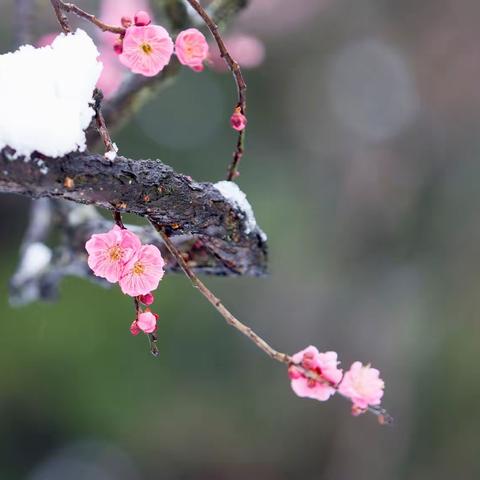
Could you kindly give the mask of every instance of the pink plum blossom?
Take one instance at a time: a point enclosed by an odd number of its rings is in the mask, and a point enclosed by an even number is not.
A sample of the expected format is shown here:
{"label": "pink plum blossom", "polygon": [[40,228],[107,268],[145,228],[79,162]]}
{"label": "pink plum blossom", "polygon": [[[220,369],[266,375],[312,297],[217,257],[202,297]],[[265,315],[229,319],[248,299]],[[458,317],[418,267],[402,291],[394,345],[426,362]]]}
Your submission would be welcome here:
{"label": "pink plum blossom", "polygon": [[230,121],[232,128],[238,131],[240,131],[244,130],[247,124],[247,120],[246,116],[241,113],[239,109],[236,109],[232,115],[230,119]]}
{"label": "pink plum blossom", "polygon": [[175,46],[175,52],[180,63],[187,66],[196,71],[203,71],[203,61],[207,58],[209,50],[208,44],[204,35],[198,30],[194,28],[190,28],[179,33],[176,39]]}
{"label": "pink plum blossom", "polygon": [[109,232],[101,234],[93,234],[86,243],[85,247],[88,253],[88,265],[93,271],[95,275],[103,278],[112,283],[119,281],[125,264],[141,246],[141,240],[134,234],[115,225]]}
{"label": "pink plum blossom", "polygon": [[357,361],[352,364],[349,371],[346,372],[343,379],[338,388],[339,393],[351,399],[354,405],[354,412],[358,412],[358,409],[365,410],[370,405],[379,405],[383,394],[384,382],[379,376],[379,370],[372,368],[368,365],[364,366],[361,362]]}
{"label": "pink plum blossom", "polygon": [[140,330],[146,333],[153,333],[156,329],[156,324],[158,316],[148,311],[139,314],[136,323]]}
{"label": "pink plum blossom", "polygon": [[164,273],[164,262],[160,250],[153,245],[144,245],[137,249],[135,253],[124,266],[123,272],[119,282],[122,292],[127,295],[134,297],[147,294],[156,289]]}
{"label": "pink plum blossom", "polygon": [[123,51],[118,57],[121,63],[127,67],[134,73],[138,73],[148,77],[157,75],[169,62],[174,49],[173,42],[165,28],[157,25],[148,25],[146,26],[133,26],[127,29],[123,42]]}
{"label": "pink plum blossom", "polygon": [[[335,392],[335,387],[342,378],[342,370],[338,368],[337,353],[332,351],[320,353],[315,346],[310,346],[292,356],[293,362],[301,367],[300,368],[292,364],[289,369],[289,376],[291,380],[291,386],[293,390],[298,396],[311,398],[323,401],[328,400]],[[317,377],[313,378],[307,376],[306,372],[310,372]]]}
{"label": "pink plum blossom", "polygon": [[[127,70],[119,61],[117,55],[121,55],[123,48],[122,42],[117,35],[109,32],[101,32],[98,37],[99,41],[99,50],[101,54],[99,59],[103,65],[102,73],[96,87],[101,89],[106,98],[110,98],[117,92],[125,77]],[[100,18],[107,24],[116,25],[122,24],[125,28],[130,27],[133,23],[132,18],[136,11],[141,10],[149,12],[149,4],[148,0],[101,0]]]}

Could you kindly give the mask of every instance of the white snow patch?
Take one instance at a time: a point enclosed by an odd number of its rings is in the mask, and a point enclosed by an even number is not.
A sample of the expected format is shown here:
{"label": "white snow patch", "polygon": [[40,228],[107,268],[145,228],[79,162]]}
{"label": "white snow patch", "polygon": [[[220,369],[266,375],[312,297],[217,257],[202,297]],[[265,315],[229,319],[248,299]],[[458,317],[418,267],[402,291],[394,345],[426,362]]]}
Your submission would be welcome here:
{"label": "white snow patch", "polygon": [[52,253],[49,247],[44,244],[39,242],[36,242],[29,245],[24,252],[20,266],[15,276],[17,280],[22,281],[34,277],[48,266],[52,257]]}
{"label": "white snow patch", "polygon": [[94,113],[92,106],[92,95],[103,66],[97,59],[99,53],[92,40],[85,32],[79,29],[73,34],[60,34],[50,46],[38,48],[28,45],[20,47],[17,51],[0,55],[0,103],[3,113],[0,117],[0,149],[8,146],[15,150],[16,157],[23,155],[29,157],[35,150],[49,157],[59,157],[76,150],[83,151],[86,147],[86,140],[84,131],[89,125]]}
{"label": "white snow patch", "polygon": [[108,151],[104,154],[104,157],[112,162],[116,159],[118,151],[118,148],[116,144],[114,142],[113,145],[113,149]]}
{"label": "white snow patch", "polygon": [[266,241],[266,236],[262,230],[258,228],[252,207],[248,201],[245,193],[240,189],[236,183],[229,181],[219,181],[213,185],[225,198],[230,204],[242,212],[245,216],[245,233],[249,234],[256,229],[261,236],[262,240]]}

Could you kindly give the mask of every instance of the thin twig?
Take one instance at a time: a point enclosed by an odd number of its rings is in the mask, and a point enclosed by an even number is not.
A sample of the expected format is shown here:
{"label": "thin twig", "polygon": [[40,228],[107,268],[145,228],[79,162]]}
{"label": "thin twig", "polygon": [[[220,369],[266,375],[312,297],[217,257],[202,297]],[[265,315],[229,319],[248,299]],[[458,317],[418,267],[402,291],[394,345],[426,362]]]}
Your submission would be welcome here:
{"label": "thin twig", "polygon": [[[239,65],[231,56],[219,32],[219,28],[209,15],[197,0],[187,0],[192,7],[202,18],[212,34],[217,44],[221,54],[234,77],[237,88],[238,98],[238,102],[235,107],[241,114],[246,115],[246,91],[247,87]],[[61,27],[66,34],[72,31],[65,13],[73,13],[80,17],[89,21],[105,32],[106,31],[124,36],[126,31],[125,27],[109,25],[98,19],[93,15],[83,10],[73,3],[66,3],[61,0],[50,0],[55,11]],[[227,180],[233,180],[239,175],[238,170],[239,163],[244,154],[245,128],[239,132],[235,150],[233,154],[233,159],[228,169]],[[108,139],[102,132],[104,129],[102,123],[103,118],[100,112],[97,118],[97,124],[108,151],[113,149],[111,142],[107,143]]]}
{"label": "thin twig", "polygon": [[[67,4],[60,0],[50,0],[64,33],[71,33],[71,28],[68,19],[65,14],[65,12],[72,12],[90,21],[105,31],[110,31],[114,33],[120,33],[116,27],[111,27],[98,20],[92,15],[85,12],[72,4]],[[101,111],[101,102],[103,98],[101,90],[95,89],[93,96],[95,103],[95,118],[98,132],[105,146],[107,152],[116,152],[117,150],[111,138],[106,125],[105,120]],[[121,27],[123,34],[126,30],[122,27]]]}
{"label": "thin twig", "polygon": [[[236,318],[194,273],[166,232],[159,224],[150,221],[154,228],[158,231],[168,250],[176,260],[192,283],[215,308],[223,316],[227,323],[249,338],[253,343],[270,357],[275,360],[283,364],[297,368],[304,374],[306,378],[310,378],[320,383],[326,384],[333,388],[338,392],[339,382],[335,384],[316,372],[304,368],[301,363],[294,362],[292,357],[285,353],[279,352],[272,347],[249,327]],[[367,410],[378,418],[379,423],[383,425],[389,425],[393,423],[393,419],[384,408],[380,406],[368,406]]]}
{"label": "thin twig", "polygon": [[277,351],[273,348],[250,328],[238,320],[222,303],[206,286],[196,275],[190,268],[180,252],[161,226],[155,222],[151,222],[154,228],[158,231],[168,250],[174,256],[178,263],[192,283],[216,309],[224,318],[228,324],[235,328],[250,339],[255,345],[266,353],[270,357],[275,360],[284,364],[289,364],[293,361],[289,355]]}
{"label": "thin twig", "polygon": [[[240,66],[231,56],[219,32],[219,28],[206,11],[197,0],[187,0],[192,7],[200,16],[204,21],[214,38],[218,46],[221,56],[225,61],[227,65],[234,77],[237,88],[238,98],[238,102],[235,108],[239,108],[241,113],[245,116],[247,107],[246,102],[246,94],[247,86],[242,74]],[[239,175],[238,170],[238,166],[244,152],[245,128],[239,132],[235,150],[233,154],[233,159],[228,170],[227,180],[231,181]]]}
{"label": "thin twig", "polygon": [[104,144],[106,152],[115,152],[116,154],[117,149],[114,144],[111,138],[104,119],[100,106],[95,108],[95,118],[98,132]]}
{"label": "thin twig", "polygon": [[116,225],[123,230],[127,229],[126,228],[123,222],[121,214],[118,210],[115,210],[113,213],[113,218]]}
{"label": "thin twig", "polygon": [[65,6],[62,1],[58,0],[51,0],[51,3],[53,7],[56,14],[57,18],[64,33],[70,33],[71,29],[70,24],[67,17],[65,13]]}
{"label": "thin twig", "polygon": [[75,4],[63,2],[62,0],[51,0],[51,2],[54,7],[63,29],[66,31],[62,22],[59,18],[66,19],[65,13],[73,13],[80,17],[85,19],[93,24],[105,32],[110,32],[115,34],[124,35],[126,30],[123,26],[116,26],[107,24],[97,18],[93,15],[83,10],[76,5]]}
{"label": "thin twig", "polygon": [[[159,351],[157,343],[157,336],[155,332],[147,334],[147,335],[149,342],[150,348],[150,352],[154,357],[158,357],[159,355]],[[134,297],[134,302],[136,314],[136,319],[138,319],[138,317],[142,312],[140,305],[139,298],[140,297]]]}

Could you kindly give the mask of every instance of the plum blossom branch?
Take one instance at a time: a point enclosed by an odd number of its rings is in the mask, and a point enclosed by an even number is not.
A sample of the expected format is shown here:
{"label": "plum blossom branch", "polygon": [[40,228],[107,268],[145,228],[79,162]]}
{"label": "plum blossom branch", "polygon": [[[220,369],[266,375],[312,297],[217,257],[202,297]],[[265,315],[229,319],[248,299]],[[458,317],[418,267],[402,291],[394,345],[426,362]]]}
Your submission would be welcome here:
{"label": "plum blossom branch", "polygon": [[[171,240],[165,229],[151,220],[152,225],[160,235],[167,249],[177,261],[180,266],[193,285],[214,307],[222,316],[228,324],[250,339],[256,346],[271,358],[289,367],[289,373],[292,380],[292,387],[298,396],[307,396],[321,400],[326,400],[335,392],[353,401],[352,412],[356,416],[367,411],[377,416],[379,423],[385,425],[393,424],[393,419],[384,408],[380,406],[379,402],[383,392],[383,382],[378,376],[378,370],[371,369],[369,365],[363,366],[357,361],[345,375],[337,368],[336,353],[319,354],[315,352],[317,356],[334,357],[333,364],[322,365],[321,369],[313,363],[314,357],[312,353],[306,364],[304,352],[316,348],[311,347],[293,356],[277,351],[249,327],[236,318],[198,277],[189,266],[184,257]],[[303,378],[306,382],[304,389],[299,391],[293,385]],[[318,388],[320,389],[320,396],[311,393]],[[360,384],[362,384],[359,393],[354,389]],[[333,369],[335,373],[333,377],[327,376]],[[352,372],[356,372],[356,378],[351,380]],[[373,405],[367,402],[378,403]],[[302,353],[304,357],[302,362]]]}
{"label": "plum blossom branch", "polygon": [[[200,16],[204,21],[215,40],[218,46],[221,56],[225,61],[234,77],[237,89],[238,101],[234,111],[244,116],[246,115],[247,104],[247,100],[246,96],[247,86],[242,73],[240,66],[231,56],[219,31],[218,25],[214,22],[207,12],[197,0],[187,0],[191,6]],[[238,170],[239,163],[244,153],[245,131],[243,127],[239,132],[235,150],[233,154],[233,159],[228,170],[227,180],[232,181],[239,175]]]}
{"label": "plum blossom branch", "polygon": [[185,260],[182,254],[171,240],[164,228],[154,221],[151,221],[153,227],[157,230],[169,251],[175,258],[182,269],[191,282],[225,319],[227,323],[249,338],[256,346],[265,352],[268,356],[277,361],[288,365],[293,361],[289,355],[277,351],[258,335],[249,327],[238,320],[222,303],[194,273]]}
{"label": "plum blossom branch", "polygon": [[64,32],[67,33],[71,31],[69,23],[65,13],[73,13],[82,18],[90,22],[105,32],[110,32],[115,34],[124,35],[125,33],[125,28],[121,26],[115,26],[104,23],[93,15],[83,10],[73,3],[67,3],[60,0],[51,0],[51,2]]}
{"label": "plum blossom branch", "polygon": [[[150,347],[150,352],[154,357],[158,357],[159,355],[159,351],[157,342],[158,338],[155,332],[156,331],[149,333],[148,332],[148,336]],[[137,320],[140,314],[142,314],[142,310],[140,306],[140,297],[134,297],[133,299]],[[153,300],[153,295],[152,298]]]}
{"label": "plum blossom branch", "polygon": [[[384,382],[379,376],[379,370],[355,361],[345,374],[338,367],[336,352],[319,353],[316,348],[311,346],[293,356],[277,351],[251,329],[236,318],[197,276],[170,236],[175,229],[181,227],[176,222],[172,225],[164,224],[147,208],[144,215],[161,236],[166,248],[192,283],[223,317],[226,322],[251,340],[254,344],[271,358],[288,366],[293,391],[299,396],[325,401],[336,392],[352,401],[352,414],[357,415],[369,411],[378,416],[380,423],[390,423],[392,417],[379,405],[383,394]],[[96,276],[104,278],[111,283],[118,282],[123,293],[134,297],[136,319],[130,329],[134,336],[141,331],[148,334],[152,354],[158,356],[155,333],[158,316],[140,308],[140,302],[149,305],[150,301],[141,299],[156,288],[163,275],[165,263],[159,249],[151,244],[143,244],[136,235],[126,230],[121,219],[120,210],[128,207],[126,203],[112,202],[109,206],[114,212],[115,227],[106,234],[94,234],[86,244],[86,249],[89,255],[88,264]],[[186,0],[205,22],[216,41],[221,54],[234,76],[238,92],[238,101],[231,119],[232,127],[239,132],[236,148],[228,175],[228,180],[233,180],[238,174],[238,165],[243,154],[246,122],[246,85],[239,66],[227,50],[216,25],[197,0]],[[51,0],[61,26],[66,34],[71,31],[65,12],[72,12],[88,20],[103,30],[125,36],[126,29],[107,25],[75,6],[58,0]],[[116,153],[100,109],[100,94],[96,91],[96,118],[98,130],[108,152],[114,152],[106,158],[113,160]],[[63,186],[70,191],[75,185],[75,180],[67,176]],[[180,62],[195,69],[196,65],[183,61],[177,43],[177,56]],[[4,184],[9,188],[16,188],[10,177]],[[148,17],[148,21],[134,24],[140,27],[151,23]],[[148,193],[142,200],[147,204],[151,197]],[[137,276],[142,276],[144,283],[137,281]],[[5,158],[11,161],[8,150]],[[147,76],[152,72],[140,72]],[[9,171],[5,170],[4,175],[8,177]],[[164,27],[151,27],[159,30]],[[106,240],[100,242],[100,236]],[[167,64],[167,60],[159,71]]]}
{"label": "plum blossom branch", "polygon": [[[233,180],[239,175],[238,170],[239,163],[244,153],[245,132],[246,122],[246,83],[239,65],[231,56],[219,32],[219,28],[206,11],[197,0],[187,0],[195,11],[199,14],[206,24],[213,36],[219,48],[220,54],[233,74],[237,88],[238,100],[232,116],[231,121],[233,128],[238,131],[238,136],[232,161],[228,169],[227,180]],[[73,13],[82,18],[86,19],[105,32],[107,31],[119,35],[122,39],[128,30],[125,27],[108,25],[95,17],[95,16],[83,10],[73,3],[67,3],[60,0],[50,0],[62,28],[65,33],[69,33],[71,28],[65,13]],[[106,146],[107,152],[115,152],[112,142],[109,139],[108,133],[104,127],[105,121],[100,109],[96,116],[98,129]]]}
{"label": "plum blossom branch", "polygon": [[96,88],[94,92],[95,106],[94,105],[95,114],[96,128],[104,144],[106,152],[106,157],[113,161],[116,157],[117,149],[116,145],[112,141],[109,131],[108,131],[101,107],[101,103],[103,98],[103,95],[101,91]]}
{"label": "plum blossom branch", "polygon": [[67,17],[65,13],[65,10],[63,2],[59,0],[51,0],[51,3],[61,27],[64,33],[70,33],[71,31],[71,27]]}
{"label": "plum blossom branch", "polygon": [[[28,163],[21,158],[15,159],[13,151],[5,149],[0,151],[0,193],[17,193],[33,198],[47,197],[73,201],[123,213],[132,213],[138,216],[152,218],[159,224],[169,227],[176,237],[183,241],[186,249],[190,243],[190,259],[192,268],[216,275],[265,275],[267,258],[265,237],[257,226],[251,229],[243,212],[225,198],[215,186],[209,183],[199,183],[174,171],[159,160],[140,160],[128,159],[118,156],[113,163],[102,155],[85,152],[73,153],[60,158],[51,158],[34,154]],[[196,239],[201,240],[201,246],[193,248]]]}
{"label": "plum blossom branch", "polygon": [[[102,111],[110,130],[116,129],[128,121],[129,117],[146,103],[153,96],[172,84],[175,77],[179,71],[180,63],[173,58],[170,63],[159,75],[152,77],[145,77],[141,75],[134,75],[127,78],[121,86],[116,95],[104,102],[102,106]],[[209,5],[210,16],[217,22],[226,23],[249,3],[245,0],[222,0]],[[188,14],[183,1],[179,0],[173,2],[168,2],[165,6],[165,12],[174,30],[180,30],[188,27],[190,22]]]}
{"label": "plum blossom branch", "polygon": [[[56,14],[57,18],[64,33],[71,33],[71,27],[65,12],[72,12],[92,22],[104,31],[109,31],[113,33],[119,33],[124,34],[126,30],[122,27],[112,27],[105,24],[92,15],[85,12],[73,4],[68,4],[60,0],[50,0]],[[94,95],[95,105],[95,119],[98,132],[104,144],[107,154],[112,161],[115,158],[117,149],[112,141],[106,125],[104,117],[101,110],[101,101],[103,96],[99,90],[95,89]],[[116,30],[121,29],[121,32]]]}

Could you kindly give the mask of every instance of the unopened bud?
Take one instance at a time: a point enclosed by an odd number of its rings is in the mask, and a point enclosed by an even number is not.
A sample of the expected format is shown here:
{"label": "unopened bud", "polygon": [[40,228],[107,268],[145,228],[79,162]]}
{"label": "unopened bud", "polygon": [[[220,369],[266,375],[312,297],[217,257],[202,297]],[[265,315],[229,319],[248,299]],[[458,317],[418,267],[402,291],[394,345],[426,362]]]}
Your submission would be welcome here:
{"label": "unopened bud", "polygon": [[143,11],[139,11],[135,14],[134,21],[135,25],[138,26],[146,26],[150,24],[151,20],[150,16],[147,12]]}

